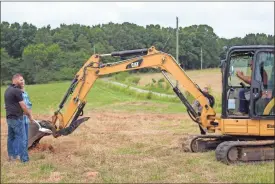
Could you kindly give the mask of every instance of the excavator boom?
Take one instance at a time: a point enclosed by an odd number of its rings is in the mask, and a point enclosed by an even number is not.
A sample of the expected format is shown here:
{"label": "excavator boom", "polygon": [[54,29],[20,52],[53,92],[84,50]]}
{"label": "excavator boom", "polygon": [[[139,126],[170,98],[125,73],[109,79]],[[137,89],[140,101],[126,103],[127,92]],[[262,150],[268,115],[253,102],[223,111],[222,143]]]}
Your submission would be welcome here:
{"label": "excavator boom", "polygon": [[[208,103],[205,95],[202,91],[187,75],[172,56],[166,53],[157,50],[153,47],[148,49],[144,49],[121,51],[108,54],[96,54],[90,57],[89,59],[77,73],[71,83],[71,84],[59,105],[59,109],[55,113],[51,121],[42,121],[42,126],[49,129],[53,132],[53,136],[56,137],[71,133],[82,123],[86,121],[88,117],[78,119],[80,115],[83,115],[83,110],[86,103],[86,97],[95,82],[99,77],[114,73],[133,70],[136,70],[144,68],[156,68],[160,70],[164,76],[172,86],[174,91],[186,107],[191,117],[199,126],[202,133],[205,134],[207,130],[215,131],[210,122],[214,122],[216,113]],[[193,97],[199,101],[203,108],[201,115],[200,117],[186,99],[177,86],[174,86],[168,77],[167,72],[171,74]],[[129,57],[131,58],[114,63],[101,63],[102,57],[120,57],[122,58]],[[39,136],[34,133],[29,139],[29,145],[31,146],[48,133],[39,132]],[[60,112],[71,95],[71,98],[67,105],[64,113]],[[37,132],[37,126],[30,127],[30,132]]]}
{"label": "excavator boom", "polygon": [[[186,74],[171,55],[158,51],[153,47],[146,50],[144,49],[125,51],[115,52],[108,55],[93,55],[85,64],[76,75],[70,88],[75,91],[69,90],[65,97],[70,93],[72,93],[72,97],[68,104],[64,114],[61,114],[60,110],[63,106],[66,100],[65,98],[60,105],[60,109],[56,112],[52,122],[56,124],[58,119],[60,129],[66,127],[71,120],[71,122],[76,121],[86,103],[86,96],[98,77],[114,73],[147,68],[157,68],[164,74],[167,72],[171,74],[189,93],[193,95],[194,99],[198,100],[203,107],[203,108],[200,118],[196,113],[192,107],[187,101],[183,100],[183,95],[179,91],[177,87],[173,88],[177,95],[180,96],[187,108],[192,114],[197,121],[203,128],[208,129],[214,128],[211,124],[215,119],[216,113],[208,103],[207,99],[202,91]],[[111,56],[115,56],[124,57],[134,55],[139,55],[116,63],[101,64],[100,60],[102,57]],[[166,79],[167,75],[165,75]]]}

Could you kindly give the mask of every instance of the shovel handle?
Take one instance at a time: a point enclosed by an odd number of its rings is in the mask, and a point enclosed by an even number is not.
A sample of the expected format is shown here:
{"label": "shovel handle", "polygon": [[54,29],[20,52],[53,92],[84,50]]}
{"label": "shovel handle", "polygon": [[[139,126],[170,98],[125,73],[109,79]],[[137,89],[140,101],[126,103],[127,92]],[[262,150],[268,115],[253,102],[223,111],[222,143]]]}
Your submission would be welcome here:
{"label": "shovel handle", "polygon": [[39,127],[39,129],[41,129],[41,125],[35,120],[34,121]]}

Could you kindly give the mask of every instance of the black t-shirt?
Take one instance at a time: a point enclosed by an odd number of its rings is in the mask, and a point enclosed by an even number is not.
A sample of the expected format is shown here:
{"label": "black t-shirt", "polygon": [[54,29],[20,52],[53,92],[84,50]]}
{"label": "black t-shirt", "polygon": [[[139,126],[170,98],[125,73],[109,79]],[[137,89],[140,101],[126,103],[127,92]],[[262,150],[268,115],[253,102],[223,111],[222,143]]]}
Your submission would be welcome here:
{"label": "black t-shirt", "polygon": [[23,111],[19,103],[21,101],[23,101],[22,93],[21,89],[17,87],[14,85],[10,85],[6,90],[4,96],[5,101],[6,117],[10,119],[15,119],[20,117],[23,116]]}

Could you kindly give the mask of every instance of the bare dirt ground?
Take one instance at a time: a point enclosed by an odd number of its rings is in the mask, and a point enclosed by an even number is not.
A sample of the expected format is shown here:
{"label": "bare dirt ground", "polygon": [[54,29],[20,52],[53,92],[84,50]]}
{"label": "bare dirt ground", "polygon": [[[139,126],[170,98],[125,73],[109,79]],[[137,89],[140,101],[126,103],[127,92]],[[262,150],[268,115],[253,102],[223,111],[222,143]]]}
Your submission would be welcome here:
{"label": "bare dirt ground", "polygon": [[[91,118],[85,123],[80,126],[72,135],[56,139],[52,137],[44,137],[40,142],[39,146],[29,152],[30,158],[30,163],[37,163],[44,160],[52,164],[55,169],[51,170],[48,174],[50,177],[42,176],[29,178],[8,180],[11,182],[39,182],[37,181],[53,182],[62,181],[63,176],[72,172],[78,172],[72,170],[76,167],[83,168],[83,177],[79,182],[87,182],[94,181],[101,182],[107,179],[99,175],[99,171],[94,167],[101,164],[105,168],[111,165],[110,167],[117,167],[124,162],[120,155],[128,155],[126,159],[134,159],[131,166],[124,166],[126,170],[130,167],[135,168],[146,163],[155,162],[155,158],[146,156],[137,157],[138,154],[145,152],[156,154],[165,155],[168,150],[179,149],[177,139],[183,136],[182,128],[186,126],[185,132],[196,131],[196,126],[190,121],[188,116],[184,114],[174,114],[142,113],[132,113],[111,111],[105,112],[97,112],[95,111],[88,114]],[[7,151],[6,147],[7,135],[7,128],[5,118],[1,118],[1,167],[13,167],[7,160]],[[116,177],[114,181],[125,181],[122,178],[127,176]],[[62,174],[58,168],[64,168],[70,169]],[[34,116],[38,119],[50,119],[46,116]],[[128,181],[137,180],[132,174]],[[87,167],[87,162],[94,166],[93,168]],[[145,105],[136,102],[132,105]],[[12,174],[7,171],[7,175]],[[165,151],[163,153],[159,150]]]}
{"label": "bare dirt ground", "polygon": [[[46,137],[41,140],[39,147],[29,152],[30,158],[30,162],[25,164],[18,162],[7,162],[6,142],[7,138],[7,128],[5,119],[1,117],[1,183],[30,183],[47,182],[52,183],[56,182],[67,183],[149,183],[158,183],[162,182],[169,183],[240,183],[248,182],[251,183],[274,183],[274,164],[270,163],[257,165],[246,165],[228,166],[215,160],[215,152],[199,153],[183,153],[178,141],[190,134],[199,134],[197,125],[191,121],[187,114],[180,113],[166,114],[143,112],[124,112],[113,110],[103,111],[95,110],[86,113],[91,118],[70,135],[65,137],[60,137],[56,139],[52,137]],[[136,105],[142,106],[151,104],[148,102],[129,102],[122,104],[127,106]],[[34,115],[38,119],[49,119],[49,116],[44,116]]]}
{"label": "bare dirt ground", "polygon": [[[140,136],[154,134],[152,135],[156,135],[170,132],[165,130],[153,130],[156,124],[160,125],[161,123],[166,121],[171,123],[160,127],[174,127],[179,126],[181,121],[185,120],[190,121],[188,115],[184,114],[170,114],[148,113],[131,113],[111,111],[105,112],[91,112],[86,115],[91,117],[88,121],[83,124],[76,130],[72,136],[73,141],[68,137],[69,142],[73,144],[83,144],[81,137],[84,136],[98,135],[121,134],[132,136],[136,136],[136,140]],[[50,147],[50,143],[56,146],[62,142],[63,137],[56,139],[48,137],[44,137],[42,142],[48,142],[43,144],[42,144],[32,151],[41,150],[46,150],[46,147]],[[1,117],[1,147],[2,153],[6,151],[7,126],[5,118]],[[49,116],[43,115],[45,116],[38,115],[36,119],[49,119]],[[147,105],[142,103],[138,104],[138,102],[131,102],[133,105]],[[187,124],[194,125],[191,121]],[[59,151],[62,152],[61,148],[58,148]]]}

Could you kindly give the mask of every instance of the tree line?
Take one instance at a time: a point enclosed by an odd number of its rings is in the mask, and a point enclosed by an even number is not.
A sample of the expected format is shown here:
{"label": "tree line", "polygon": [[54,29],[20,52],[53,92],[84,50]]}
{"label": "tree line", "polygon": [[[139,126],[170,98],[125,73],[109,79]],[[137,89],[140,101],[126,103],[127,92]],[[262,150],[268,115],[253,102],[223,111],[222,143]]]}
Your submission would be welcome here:
{"label": "tree line", "polygon": [[[157,49],[170,54],[176,57],[176,29],[169,27],[162,27],[159,25],[153,25],[141,26],[131,23],[126,22],[121,24],[112,23],[89,26],[77,24],[66,25],[62,24],[53,30],[50,25],[39,28],[32,24],[24,22],[23,24],[5,22],[1,22],[1,84],[10,81],[11,76],[15,73],[20,73],[24,75],[26,82],[30,84],[41,83],[45,83],[50,81],[71,80],[75,74],[88,58],[94,53],[109,53],[113,51],[117,51],[144,48],[148,48],[154,45]],[[200,64],[201,48],[203,52],[203,68],[211,68],[219,66],[221,57],[225,56],[224,46],[262,44],[274,44],[274,35],[267,35],[262,33],[248,34],[244,38],[238,37],[229,39],[223,38],[219,38],[215,33],[212,27],[205,25],[191,25],[193,26],[179,28],[179,63],[184,66],[184,69],[195,69],[200,68]],[[115,58],[104,59],[104,62],[114,62]]]}

